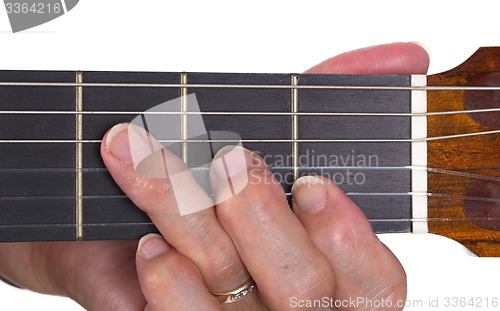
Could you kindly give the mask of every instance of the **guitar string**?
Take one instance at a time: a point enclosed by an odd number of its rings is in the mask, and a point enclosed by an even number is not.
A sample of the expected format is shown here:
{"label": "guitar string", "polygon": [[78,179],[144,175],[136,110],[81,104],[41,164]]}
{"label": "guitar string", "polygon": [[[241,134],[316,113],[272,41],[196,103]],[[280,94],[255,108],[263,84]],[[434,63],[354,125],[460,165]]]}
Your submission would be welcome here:
{"label": "guitar string", "polygon": [[[99,114],[130,114],[135,115],[140,114],[145,115],[147,114],[156,115],[228,115],[232,116],[237,115],[290,116],[432,116],[471,113],[496,112],[500,111],[500,108],[490,108],[486,109],[435,112],[419,113],[363,113],[341,112],[156,112],[124,111],[18,111],[0,111],[0,114],[73,114],[78,115],[82,114],[86,115]],[[410,142],[429,141],[479,135],[499,133],[500,131],[491,131],[471,133],[417,139],[367,140],[331,140],[333,139],[313,140],[246,140],[246,142],[286,142],[284,143],[302,142],[395,142],[399,141],[404,142]],[[40,143],[44,142],[79,143],[100,143],[100,140],[12,140],[0,140],[0,143]],[[230,143],[239,141],[221,140],[160,140],[160,142],[166,142],[173,143],[180,142],[184,143],[195,142],[202,143],[211,142]],[[120,86],[124,84],[68,83],[57,84],[55,85],[72,86],[86,86],[90,85],[109,86]],[[38,85],[37,83],[23,82],[16,83],[12,82],[2,82],[0,85]],[[491,90],[500,90],[500,87],[472,87],[472,89]],[[153,84],[153,85],[166,87],[173,86],[172,84]],[[237,85],[239,87],[255,87],[255,85]],[[235,85],[214,85],[211,86],[226,87]],[[127,84],[126,85],[143,86],[146,84]],[[43,86],[55,84],[53,83],[42,83]],[[422,87],[409,87],[412,89],[422,89]],[[380,87],[360,87],[363,88],[373,88],[380,89]],[[294,86],[278,85],[280,87],[286,86],[291,87]],[[324,88],[334,86],[320,86]],[[358,88],[351,85],[349,88]],[[189,87],[189,85],[182,85],[184,87]],[[182,86],[174,83],[177,87]]]}
{"label": "guitar string", "polygon": [[[495,176],[483,175],[451,170],[447,170],[420,166],[398,166],[400,167],[386,166],[299,166],[295,167],[291,166],[270,166],[270,170],[280,170],[293,171],[294,167],[300,170],[361,170],[365,171],[382,170],[391,170],[395,171],[400,170],[407,170],[409,171],[413,170],[426,171],[430,173],[457,176],[481,180],[486,180],[498,182],[500,181],[500,176]],[[75,173],[80,171],[86,173],[94,174],[99,173],[108,172],[107,168],[87,168],[77,169],[73,167],[71,168],[0,168],[0,173]],[[208,170],[208,167],[200,166],[202,167],[193,167],[189,169],[192,171],[199,171]]]}
{"label": "guitar string", "polygon": [[[436,217],[434,218],[397,218],[393,219],[385,218],[369,219],[367,220],[374,223],[381,222],[450,222],[470,222],[471,220],[477,222],[479,221],[484,222],[493,222],[500,221],[500,217],[484,217],[462,218],[453,217],[449,218]],[[40,224],[0,224],[0,229],[11,229],[40,228],[61,227],[76,228],[76,223],[64,223],[48,224],[42,223]],[[145,226],[143,225],[154,226],[153,222],[112,222],[108,223],[84,223],[82,227],[111,226]],[[180,216],[176,214],[172,214],[172,216]]]}
{"label": "guitar string", "polygon": [[[205,88],[265,88],[288,89],[327,89],[350,90],[364,90],[368,89],[381,90],[424,90],[428,91],[441,90],[455,91],[470,90],[500,90],[500,87],[452,87],[446,86],[432,87],[394,87],[372,86],[321,86],[301,85],[297,86],[281,85],[258,85],[196,84],[185,85],[173,84],[155,84],[133,83],[51,83],[1,82],[0,86],[55,86],[86,87],[172,87]],[[487,132],[472,133],[435,137],[416,140],[246,140],[249,142],[342,142],[346,141],[353,142],[383,141],[387,142],[396,141],[408,141],[406,142],[444,139],[497,133],[500,131],[489,131]],[[378,113],[373,115],[412,116],[425,116],[451,114],[466,113],[491,112],[499,111],[499,108],[465,111],[458,111],[440,112],[420,114],[388,114]],[[330,116],[371,115],[373,114],[357,113],[263,113],[259,112],[255,113],[236,112],[231,114],[280,115],[328,115]],[[425,219],[405,219],[369,220],[372,221],[425,221],[423,220],[449,221],[454,219],[448,218],[437,219],[430,218]],[[198,140],[194,141],[186,140],[167,140],[163,142],[232,142],[228,140]],[[78,143],[89,142],[101,142],[96,140],[75,140],[71,141],[65,140],[50,142],[74,142]],[[461,221],[473,219],[482,219],[488,221],[500,219],[496,217],[494,218],[459,218],[455,220]],[[26,140],[3,140],[10,143],[17,142],[46,142],[48,141]],[[86,111],[81,114],[119,114],[116,112],[88,112]],[[442,194],[412,194],[409,195],[446,196]],[[486,198],[473,198],[477,199],[497,202],[499,200]],[[122,112],[122,114],[144,114],[144,112],[137,113],[133,112]],[[383,195],[381,194],[366,194],[357,193],[357,195]],[[120,223],[121,224],[138,225],[138,223]],[[84,226],[98,225],[100,224],[84,224]],[[63,114],[76,113],[74,112],[60,112]],[[0,112],[6,114],[19,112],[11,112]],[[75,223],[68,226],[74,227]],[[470,199],[474,197],[466,197],[464,198]],[[150,225],[153,223],[145,223],[144,224]],[[460,171],[455,173],[463,174]],[[118,223],[114,223],[111,225],[117,225]],[[48,226],[53,226],[53,224],[48,224]],[[49,112],[39,112],[42,113],[51,113]],[[383,194],[386,195],[395,195],[393,194]],[[204,113],[208,115],[213,113]],[[350,195],[356,195],[351,192]],[[464,196],[460,196],[463,200]]]}
{"label": "guitar string", "polygon": [[[453,200],[481,201],[482,202],[500,203],[500,199],[470,196],[446,194],[434,193],[418,193],[412,192],[390,193],[385,193],[375,192],[371,193],[357,192],[346,192],[346,195],[351,197],[362,196],[385,197],[408,196],[406,197],[421,196]],[[0,201],[30,201],[37,200],[35,201],[52,200],[73,200],[76,198],[81,198],[85,200],[114,199],[124,199],[129,198],[124,194],[116,194],[112,195],[84,195],[80,196],[72,195],[57,195],[35,196],[0,196]],[[287,197],[291,197],[292,193],[285,193]],[[213,198],[213,194],[209,196]]]}
{"label": "guitar string", "polygon": [[[383,143],[390,142],[394,143],[401,142],[420,142],[441,140],[486,135],[496,134],[500,133],[500,130],[492,130],[488,131],[476,132],[469,133],[422,138],[410,139],[242,139],[238,140],[232,139],[157,139],[158,142],[163,143],[290,143],[294,142],[303,143]],[[72,139],[49,140],[39,139],[1,139],[0,143],[80,143],[101,143],[102,139],[84,139],[80,140]]]}
{"label": "guitar string", "polygon": [[[421,196],[434,197],[444,199],[454,199],[474,201],[479,201],[499,203],[500,199],[466,196],[432,193],[414,193],[410,192],[402,193],[365,193],[347,192],[347,196]],[[0,197],[0,200],[74,200],[75,196],[32,196],[30,197]],[[123,199],[128,197],[125,195],[96,195],[92,196],[82,196],[83,199]],[[495,221],[500,218],[494,217],[490,217],[486,218],[482,217],[475,217],[471,218],[458,218],[454,220],[474,220]],[[417,219],[414,221],[420,221],[427,220],[434,221],[434,218],[426,218],[424,219]],[[399,219],[389,219],[386,221],[396,221],[401,220],[408,221],[408,219]],[[441,221],[448,221],[451,219],[448,218]],[[286,193],[287,196],[291,196],[291,193]],[[456,173],[462,173],[461,171]]]}
{"label": "guitar string", "polygon": [[143,111],[104,111],[94,110],[90,111],[86,110],[79,111],[49,110],[0,110],[0,114],[9,115],[15,114],[54,115],[176,115],[180,116],[189,115],[204,115],[227,116],[392,116],[411,117],[436,116],[462,114],[470,114],[492,112],[500,112],[500,108],[484,108],[486,109],[458,110],[433,112],[419,113],[397,113],[375,112],[300,112],[278,112],[246,111],[198,111],[194,112],[184,111]]}
{"label": "guitar string", "polygon": [[360,86],[348,85],[350,86],[327,85],[295,85],[259,84],[199,84],[157,83],[89,83],[52,82],[0,82],[0,86],[16,86],[60,87],[103,87],[126,88],[216,88],[239,89],[285,89],[332,90],[389,90],[410,91],[414,90],[429,91],[468,91],[472,90],[499,91],[500,87],[494,86]]}

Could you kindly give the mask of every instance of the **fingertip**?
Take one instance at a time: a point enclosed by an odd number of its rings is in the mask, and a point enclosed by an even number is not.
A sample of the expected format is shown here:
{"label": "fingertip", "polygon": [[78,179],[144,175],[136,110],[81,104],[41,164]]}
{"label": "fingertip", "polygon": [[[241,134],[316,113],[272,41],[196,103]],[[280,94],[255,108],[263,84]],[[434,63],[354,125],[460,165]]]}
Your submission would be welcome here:
{"label": "fingertip", "polygon": [[[412,42],[402,43],[394,46],[401,48],[400,54],[403,61],[399,62],[395,62],[394,68],[390,69],[395,71],[394,75],[395,74],[426,74],[428,70],[431,56],[428,47],[422,43],[417,41],[410,41]],[[401,73],[396,72],[400,71]]]}
{"label": "fingertip", "polygon": [[326,183],[321,179],[315,176],[311,175],[309,176],[303,176],[296,180],[291,189],[293,200],[294,209],[298,209],[299,212],[310,214],[314,214],[320,212],[325,207],[328,200],[328,193]]}
{"label": "fingertip", "polygon": [[108,130],[104,135],[101,141],[101,153],[104,151],[109,152],[110,142],[114,137],[119,132],[127,127],[129,123],[118,123],[112,127],[108,129]]}
{"label": "fingertip", "polygon": [[297,216],[305,228],[313,235],[319,235],[324,234],[324,230],[332,230],[341,237],[346,232],[355,229],[352,234],[359,237],[364,236],[373,235],[373,231],[368,219],[363,211],[350,198],[342,189],[331,180],[322,176],[311,177],[306,179],[311,181],[313,177],[322,182],[307,183],[307,188],[304,182],[298,179],[299,185],[292,190],[293,200],[293,208]]}
{"label": "fingertip", "polygon": [[412,44],[417,46],[425,52],[425,55],[424,54],[420,52],[420,53],[424,56],[426,55],[429,60],[431,59],[431,55],[430,50],[424,43],[417,41],[412,41],[408,43],[411,44]]}
{"label": "fingertip", "polygon": [[128,123],[121,123],[114,126],[106,133],[105,138],[104,140],[103,138],[103,143],[105,147],[108,151],[110,151],[111,143],[117,135],[118,134],[128,129]]}
{"label": "fingertip", "polygon": [[306,73],[325,74],[397,74],[403,75],[416,74],[426,74],[429,64],[429,56],[425,48],[420,44],[413,42],[400,42],[366,47],[341,54],[328,59],[306,71]]}
{"label": "fingertip", "polygon": [[171,247],[164,238],[160,235],[155,233],[151,233],[141,238],[138,244],[137,253],[139,255],[146,259],[151,259],[159,255],[167,252]]}

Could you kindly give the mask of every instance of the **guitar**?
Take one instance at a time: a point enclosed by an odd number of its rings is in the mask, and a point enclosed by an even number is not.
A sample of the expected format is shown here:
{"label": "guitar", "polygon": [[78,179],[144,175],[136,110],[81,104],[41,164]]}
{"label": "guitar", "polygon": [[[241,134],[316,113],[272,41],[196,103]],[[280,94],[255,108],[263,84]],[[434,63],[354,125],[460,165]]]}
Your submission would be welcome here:
{"label": "guitar", "polygon": [[[175,135],[161,130],[151,131],[153,135],[184,159],[193,171],[207,164],[189,160],[200,146],[206,146],[212,155],[224,145],[238,143],[259,153],[266,160],[288,194],[295,178],[309,174],[320,174],[332,178],[364,211],[376,233],[397,232],[432,233],[454,239],[479,256],[500,257],[500,157],[499,153],[500,131],[500,48],[481,48],[463,64],[449,72],[428,76],[410,76],[344,75],[97,72],[0,71],[0,242],[135,239],[156,229],[147,216],[136,208],[114,183],[100,158],[99,145],[103,134],[116,123],[135,121],[147,128],[152,124],[178,122],[180,127]],[[212,134],[221,131],[237,133],[238,139],[214,139]],[[202,120],[205,131],[202,135],[192,133],[193,120]],[[180,104],[172,111],[154,109],[167,102]],[[191,109],[192,96],[196,95],[197,109]]]}

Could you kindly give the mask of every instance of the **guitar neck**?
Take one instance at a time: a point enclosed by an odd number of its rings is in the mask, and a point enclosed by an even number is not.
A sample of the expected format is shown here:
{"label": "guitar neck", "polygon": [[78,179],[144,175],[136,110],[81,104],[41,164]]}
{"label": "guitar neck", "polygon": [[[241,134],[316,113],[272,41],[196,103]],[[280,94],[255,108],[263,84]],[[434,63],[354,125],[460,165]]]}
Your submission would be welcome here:
{"label": "guitar neck", "polygon": [[430,76],[264,74],[8,71],[0,71],[0,238],[1,242],[119,239],[136,239],[156,229],[147,216],[136,208],[114,183],[99,156],[99,146],[104,133],[118,122],[132,122],[144,127],[169,149],[188,163],[194,176],[203,183],[213,154],[225,145],[240,144],[261,154],[288,195],[295,179],[306,174],[321,174],[334,180],[366,214],[375,232],[430,232],[452,238],[480,256],[500,256],[500,151],[500,118],[498,96],[500,89],[500,48],[481,48],[468,60],[453,70]]}
{"label": "guitar neck", "polygon": [[[238,143],[261,154],[288,194],[295,178],[309,174],[319,174],[330,177],[363,209],[376,232],[410,232],[415,219],[411,209],[415,191],[412,182],[412,140],[418,132],[412,131],[412,93],[425,91],[411,91],[412,76],[245,74],[104,72],[71,72],[3,71],[0,75],[0,139],[0,241],[29,241],[135,239],[156,229],[147,216],[134,206],[114,183],[100,158],[99,149],[100,141],[106,131],[117,123],[137,120],[168,148],[184,157],[192,168],[196,166],[186,154],[195,154],[203,143],[216,153],[223,145]],[[223,142],[214,138],[220,132],[233,133],[237,139]],[[194,139],[200,140],[200,121],[207,135],[202,142],[188,142]],[[173,124],[179,124],[179,131],[165,130]],[[182,109],[181,94],[190,102]],[[418,213],[425,219],[425,203]],[[425,184],[425,171],[419,175]],[[425,99],[419,109],[425,111]]]}

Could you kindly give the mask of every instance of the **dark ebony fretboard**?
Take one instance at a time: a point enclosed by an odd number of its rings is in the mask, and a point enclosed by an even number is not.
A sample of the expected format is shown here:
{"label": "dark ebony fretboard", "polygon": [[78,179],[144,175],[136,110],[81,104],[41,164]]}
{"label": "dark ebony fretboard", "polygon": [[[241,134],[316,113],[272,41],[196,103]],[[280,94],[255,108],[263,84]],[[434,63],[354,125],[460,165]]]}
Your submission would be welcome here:
{"label": "dark ebony fretboard", "polygon": [[[98,140],[115,124],[134,120],[138,114],[81,114],[82,125],[81,154],[76,151],[76,114],[68,113],[51,114],[27,113],[37,111],[77,111],[77,91],[81,91],[81,111],[145,111],[179,97],[183,90],[195,95],[201,112],[274,112],[272,115],[217,114],[201,115],[207,132],[227,131],[237,133],[241,138],[245,147],[260,152],[271,167],[287,193],[293,181],[292,122],[292,91],[289,87],[275,88],[269,86],[290,86],[291,74],[229,74],[187,73],[187,87],[162,87],[158,84],[181,84],[181,73],[82,72],[83,86],[0,85],[0,233],[0,241],[76,240],[77,227],[77,158],[82,158],[81,219],[83,240],[110,239],[135,239],[155,230],[148,217],[133,205],[113,182],[100,157]],[[410,140],[410,116],[353,116],[297,115],[298,152],[295,157],[299,164],[298,175],[311,174],[327,175],[336,181],[366,213],[376,232],[409,232],[411,225],[411,200],[410,141],[379,142],[315,142],[311,140]],[[410,91],[390,89],[348,89],[297,89],[298,112],[410,113]],[[410,87],[410,76],[308,75],[298,75],[298,85],[371,86]],[[0,71],[0,82],[75,83],[77,72]],[[191,87],[199,84],[265,85],[265,88]],[[130,87],[114,85],[106,87],[106,83],[156,84]],[[144,120],[161,122],[162,115],[146,115]],[[216,153],[219,144],[212,147]]]}

